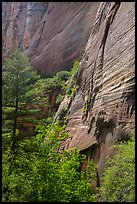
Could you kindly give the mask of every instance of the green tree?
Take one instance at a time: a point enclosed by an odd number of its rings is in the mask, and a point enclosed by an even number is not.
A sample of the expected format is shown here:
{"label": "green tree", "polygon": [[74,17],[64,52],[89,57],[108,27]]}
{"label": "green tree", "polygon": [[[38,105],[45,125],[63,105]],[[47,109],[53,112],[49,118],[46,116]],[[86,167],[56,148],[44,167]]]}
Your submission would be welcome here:
{"label": "green tree", "polygon": [[12,175],[8,175],[8,166],[7,153],[3,157],[3,202],[68,202],[91,201],[95,201],[93,194],[91,184],[92,179],[95,179],[95,172],[96,166],[92,161],[85,171],[81,172],[79,169],[82,162],[83,162],[84,156],[79,153],[76,149],[69,151],[63,150],[59,153],[59,144],[65,140],[68,136],[64,129],[65,127],[61,127],[56,123],[51,126],[45,127],[41,125],[37,126],[37,134],[35,138],[27,139],[19,142],[19,153],[16,158],[13,167]]}
{"label": "green tree", "polygon": [[[2,79],[3,84],[2,89],[2,94],[3,124],[3,132],[10,133],[11,139],[11,152],[13,155],[16,154],[16,150],[17,150],[16,146],[17,142],[17,138],[19,135],[17,131],[17,128],[18,118],[20,115],[22,110],[24,110],[31,99],[27,93],[32,89],[34,84],[40,77],[36,72],[32,71],[32,69],[30,65],[28,57],[22,52],[21,52],[18,48],[4,64],[3,66]],[[7,130],[4,129],[8,127],[10,128]]]}
{"label": "green tree", "polygon": [[103,180],[101,186],[97,195],[99,201],[104,202],[134,202],[135,200],[135,142],[136,141],[132,140],[127,143],[123,143],[119,145],[116,145],[112,148],[116,148],[118,152],[117,153],[114,157],[113,159],[109,159],[108,162],[108,166],[105,171],[102,178]]}

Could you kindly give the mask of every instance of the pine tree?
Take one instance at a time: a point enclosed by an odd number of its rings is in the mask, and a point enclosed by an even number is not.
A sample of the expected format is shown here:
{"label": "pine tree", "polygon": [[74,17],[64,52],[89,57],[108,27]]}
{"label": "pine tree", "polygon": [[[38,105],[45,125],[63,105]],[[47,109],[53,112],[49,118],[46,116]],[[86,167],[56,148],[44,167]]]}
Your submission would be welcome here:
{"label": "pine tree", "polygon": [[10,132],[11,136],[11,151],[12,155],[16,155],[17,133],[17,128],[18,118],[21,114],[22,110],[24,110],[29,101],[31,100],[32,94],[30,96],[27,94],[33,87],[35,83],[40,77],[37,73],[32,70],[28,57],[22,52],[21,52],[18,48],[4,64],[3,66],[2,79],[3,86],[2,87],[2,106],[3,126],[3,132]]}

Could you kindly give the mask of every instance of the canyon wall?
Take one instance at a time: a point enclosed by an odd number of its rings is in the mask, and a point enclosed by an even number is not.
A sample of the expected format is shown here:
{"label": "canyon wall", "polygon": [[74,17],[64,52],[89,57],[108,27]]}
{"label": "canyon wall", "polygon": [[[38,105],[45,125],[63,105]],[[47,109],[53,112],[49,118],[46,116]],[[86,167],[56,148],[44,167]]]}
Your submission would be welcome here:
{"label": "canyon wall", "polygon": [[16,49],[21,42],[22,45],[22,42],[24,35],[26,25],[27,13],[27,2],[3,2],[2,5],[2,43],[3,59],[4,59],[9,56],[12,52],[12,51]]}
{"label": "canyon wall", "polygon": [[86,48],[81,61],[81,64],[76,76],[77,80],[78,91],[73,99],[66,96],[59,109],[56,115],[56,119],[63,107],[68,107],[69,111],[67,127],[66,129],[70,136],[62,145],[62,148],[69,149],[76,147],[83,153],[87,154],[87,160],[93,159],[97,163],[99,176],[102,174],[105,166],[106,156],[113,156],[114,152],[110,147],[114,144],[118,143],[121,141],[128,140],[135,131],[135,2],[104,2],[100,4],[89,39],[87,43]]}
{"label": "canyon wall", "polygon": [[29,57],[33,67],[33,69],[38,71],[42,74],[47,76],[52,75],[61,70],[70,70],[72,67],[73,61],[81,57],[88,39],[99,4],[99,2],[3,2],[2,7],[2,26],[3,36],[3,57],[4,59],[9,56],[10,53],[18,47],[24,51]]}
{"label": "canyon wall", "polygon": [[2,28],[3,36],[3,57],[6,58],[16,47],[20,47],[29,57],[34,69],[46,76],[52,75],[60,70],[67,70],[71,69],[74,60],[81,58],[81,64],[76,76],[76,84],[79,88],[73,98],[66,96],[60,106],[54,119],[55,122],[61,110],[65,107],[69,108],[68,120],[66,129],[69,134],[69,138],[62,144],[62,148],[69,149],[76,147],[82,152],[87,154],[87,161],[93,158],[97,164],[99,177],[102,174],[105,166],[106,156],[108,155],[112,156],[114,153],[110,147],[114,144],[121,142],[119,141],[127,140],[131,137],[135,130],[135,2],[40,2],[3,2],[3,8],[2,12],[3,22]]}

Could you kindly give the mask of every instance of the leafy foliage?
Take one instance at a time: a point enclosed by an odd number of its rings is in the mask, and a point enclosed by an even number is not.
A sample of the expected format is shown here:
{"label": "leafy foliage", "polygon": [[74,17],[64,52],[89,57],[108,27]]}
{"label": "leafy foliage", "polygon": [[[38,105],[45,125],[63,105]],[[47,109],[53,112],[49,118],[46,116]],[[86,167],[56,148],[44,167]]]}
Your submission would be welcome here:
{"label": "leafy foliage", "polygon": [[62,101],[64,97],[63,95],[59,94],[56,99],[56,104],[59,105]]}
{"label": "leafy foliage", "polygon": [[[119,153],[112,160],[108,160],[108,167],[103,176],[103,182],[96,196],[93,193],[91,184],[92,180],[95,180],[96,170],[96,166],[92,160],[85,170],[81,172],[80,169],[81,165],[85,158],[76,148],[70,151],[60,149],[60,144],[69,136],[65,131],[65,121],[67,120],[68,112],[68,107],[61,110],[59,117],[59,123],[55,123],[51,125],[53,117],[55,113],[55,109],[51,110],[50,117],[39,120],[33,117],[38,114],[42,114],[45,107],[50,108],[48,101],[48,94],[58,90],[61,94],[57,94],[55,101],[57,106],[60,104],[66,91],[66,93],[72,100],[78,88],[75,83],[76,74],[79,67],[79,63],[77,60],[74,64],[71,72],[61,71],[54,76],[49,78],[43,79],[32,70],[27,57],[17,49],[13,54],[9,60],[7,60],[3,67],[2,106],[2,120],[3,118],[2,131],[2,171],[2,188],[3,202],[88,202],[99,201],[108,201],[129,202],[134,201],[135,197],[134,186],[134,165],[135,160],[134,149],[134,140],[118,146]],[[31,122],[36,124],[36,136],[29,138],[25,138],[18,129],[16,123],[19,124],[19,121],[21,126],[28,128],[23,122]],[[13,146],[14,152],[14,157],[11,150],[13,140],[16,141]]]}
{"label": "leafy foliage", "polygon": [[51,90],[51,91],[63,88],[66,80],[70,77],[70,72],[66,71],[61,71],[59,72],[55,75],[56,76],[50,77],[45,79],[45,90]]}
{"label": "leafy foliage", "polygon": [[99,187],[98,197],[99,201],[108,202],[134,202],[135,200],[135,141],[133,140],[127,143],[123,143],[119,145],[116,145],[112,148],[116,148],[118,152],[114,157],[113,159],[109,159],[108,162],[108,166],[104,173],[103,178],[103,182],[100,188]]}
{"label": "leafy foliage", "polygon": [[2,99],[3,105],[10,105],[15,103],[15,96],[18,94],[19,99],[21,102],[28,98],[28,97],[29,96],[25,97],[27,92],[33,87],[33,85],[38,79],[40,77],[36,72],[32,71],[32,69],[30,65],[28,57],[24,54],[18,49],[17,49],[5,63],[4,63],[2,75],[3,84],[2,88]]}
{"label": "leafy foliage", "polygon": [[71,94],[72,92],[74,96],[74,90],[75,92],[78,87],[76,87],[74,88],[76,74],[78,69],[80,65],[80,62],[76,60],[74,63],[73,67],[71,71],[71,77],[69,81],[69,85],[68,83],[66,90],[66,93],[69,97]]}
{"label": "leafy foliage", "polygon": [[36,72],[32,71],[32,69],[30,65],[28,57],[22,52],[21,52],[18,48],[4,64],[3,67],[2,78],[3,82],[2,91],[2,102],[3,110],[2,108],[3,118],[3,131],[7,132],[11,130],[11,131],[15,132],[15,130],[17,127],[17,122],[18,118],[21,114],[22,110],[26,110],[26,106],[31,100],[33,96],[34,98],[34,91],[33,94],[29,94],[31,90],[32,90],[34,85],[40,78],[40,77]]}
{"label": "leafy foliage", "polygon": [[95,165],[92,161],[89,167],[84,172],[80,172],[79,168],[84,158],[76,149],[69,152],[64,150],[60,153],[58,153],[59,143],[64,140],[69,135],[64,131],[64,127],[60,127],[57,123],[52,126],[45,127],[40,124],[37,128],[37,134],[35,138],[27,139],[19,142],[18,153],[14,161],[13,169],[12,174],[8,177],[8,169],[9,165],[8,161],[9,153],[3,155],[3,202],[56,202],[94,201],[94,198],[90,182],[95,176]]}

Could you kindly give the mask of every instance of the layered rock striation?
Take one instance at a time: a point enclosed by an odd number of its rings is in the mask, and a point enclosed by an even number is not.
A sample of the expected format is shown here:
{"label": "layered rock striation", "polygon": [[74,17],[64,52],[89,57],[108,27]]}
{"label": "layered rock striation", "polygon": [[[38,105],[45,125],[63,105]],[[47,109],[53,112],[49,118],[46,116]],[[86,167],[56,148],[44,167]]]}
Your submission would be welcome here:
{"label": "layered rock striation", "polygon": [[19,45],[20,44],[22,44],[23,36],[24,38],[24,33],[26,25],[27,13],[27,2],[3,2],[2,5],[2,39],[3,57],[4,59],[10,55]]}
{"label": "layered rock striation", "polygon": [[42,74],[47,76],[52,75],[61,70],[70,70],[72,66],[74,60],[80,58],[81,54],[82,54],[88,39],[99,4],[99,2],[3,2],[3,6],[2,13],[3,17],[2,21],[3,25],[3,56],[5,57],[9,55],[16,47],[20,47],[29,57],[31,61],[33,68],[38,71]]}
{"label": "layered rock striation", "polygon": [[[82,58],[80,67],[77,74],[77,84],[79,88],[74,98],[69,105],[69,111],[67,127],[66,129],[70,136],[64,143],[62,148],[70,149],[76,147],[82,152],[87,153],[87,160],[93,159],[97,163],[99,176],[102,174],[105,166],[105,160],[108,155],[112,156],[114,153],[110,147],[114,144],[121,142],[119,141],[127,140],[131,137],[135,130],[135,2],[104,2],[101,3],[96,16],[93,27]],[[66,99],[61,105],[68,106]]]}

